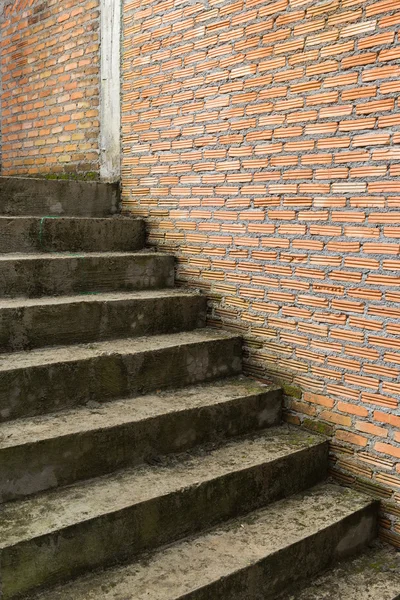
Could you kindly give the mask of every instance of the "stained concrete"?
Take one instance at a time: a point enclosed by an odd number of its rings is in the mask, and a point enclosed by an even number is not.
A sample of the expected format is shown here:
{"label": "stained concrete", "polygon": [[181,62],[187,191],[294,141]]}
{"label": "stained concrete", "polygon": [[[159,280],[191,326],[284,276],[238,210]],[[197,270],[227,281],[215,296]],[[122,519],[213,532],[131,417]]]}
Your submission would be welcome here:
{"label": "stained concrete", "polygon": [[341,563],[335,567],[314,580],[310,585],[306,585],[303,589],[282,596],[279,600],[400,600],[400,553],[390,546],[381,544],[377,542],[359,556]]}
{"label": "stained concrete", "polygon": [[36,297],[66,294],[147,289],[167,287],[172,287],[174,283],[174,257],[165,254],[142,251],[131,253],[92,253],[4,254],[0,255],[0,297]]}
{"label": "stained concrete", "polygon": [[10,217],[0,216],[0,253],[25,252],[93,252],[134,251],[144,247],[145,237],[144,221],[138,219],[117,217],[108,218],[36,217]]}
{"label": "stained concrete", "polygon": [[47,346],[96,341],[114,338],[119,338],[186,331],[205,326],[207,300],[205,296],[180,290],[170,289],[114,293],[116,292],[71,296],[45,297],[38,299],[0,299],[0,352],[14,352]]}
{"label": "stained concrete", "polygon": [[284,427],[273,430],[261,436],[232,441],[216,449],[204,447],[182,455],[165,457],[157,464],[124,471],[40,496],[23,502],[9,504],[3,507],[0,525],[0,547],[2,563],[2,588],[5,599],[44,583],[48,584],[62,580],[89,568],[98,567],[172,541],[225,520],[258,508],[270,502],[300,491],[315,484],[326,476],[328,455],[327,442],[317,436],[311,436]]}
{"label": "stained concrete", "polygon": [[19,215],[36,216],[58,216],[63,215],[97,217],[107,216],[119,212],[119,184],[109,184],[94,182],[55,180],[49,180],[37,178],[7,177],[0,177],[0,214],[15,216]]}
{"label": "stained concrete", "polygon": [[188,540],[182,541],[129,565],[94,574],[58,589],[39,595],[36,600],[193,600],[274,600],[285,585],[306,579],[331,563],[335,559],[346,557],[359,550],[372,538],[376,530],[376,505],[365,497],[350,490],[328,485],[320,485],[308,491],[271,505],[267,508],[235,520]]}
{"label": "stained concrete", "polygon": [[[1,599],[11,600],[42,586],[50,587],[98,567],[105,567],[137,557],[139,562],[87,578],[41,597],[48,600],[159,600],[174,599],[275,600],[280,591],[310,578],[336,560],[357,553],[376,533],[377,504],[362,495],[325,484],[300,495],[292,495],[323,480],[327,471],[328,448],[326,439],[285,426],[276,428],[281,412],[281,390],[238,378],[210,384],[205,383],[241,373],[241,341],[238,336],[195,327],[204,325],[205,297],[168,290],[174,283],[174,257],[152,252],[132,252],[143,243],[143,223],[121,218],[101,219],[117,210],[117,187],[94,184],[7,179],[0,179],[0,215],[0,228],[0,296],[11,298],[0,301],[0,348],[9,353],[0,355],[0,419],[7,422],[0,425],[0,500],[7,501],[1,508],[0,531]],[[155,556],[143,557],[143,553],[162,547]]]}
{"label": "stained concrete", "polygon": [[215,442],[263,429],[280,423],[281,413],[281,391],[279,387],[262,385],[243,377],[239,377],[196,386],[102,404],[94,402],[88,406],[55,414],[14,421],[0,425],[0,502],[14,500],[40,491],[108,473],[120,468],[155,459],[161,455],[187,450],[207,442]]}
{"label": "stained concrete", "polygon": [[121,339],[85,344],[34,350],[28,353],[24,352],[0,355],[0,419],[4,421],[16,418],[43,414],[84,404],[91,400],[103,402],[108,400],[143,394],[162,388],[181,387],[241,373],[241,340],[238,336],[212,329],[199,329],[191,332],[145,337]]}

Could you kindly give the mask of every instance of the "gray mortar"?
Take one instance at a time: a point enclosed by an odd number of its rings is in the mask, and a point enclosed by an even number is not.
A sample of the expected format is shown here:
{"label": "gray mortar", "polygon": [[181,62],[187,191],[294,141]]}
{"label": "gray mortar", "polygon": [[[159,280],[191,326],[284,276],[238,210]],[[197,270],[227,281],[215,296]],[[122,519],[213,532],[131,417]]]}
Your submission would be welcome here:
{"label": "gray mortar", "polygon": [[[223,208],[228,209],[237,214],[237,219],[224,221],[226,231],[218,231],[219,236],[226,236],[226,244],[214,243],[212,230],[205,244],[190,241],[187,230],[180,226],[179,220],[175,221],[174,228],[183,238],[177,242],[169,240],[167,235],[170,230],[164,229],[162,221],[166,217],[157,215],[157,209],[173,207],[178,204],[177,194],[173,193],[170,186],[163,194],[163,205],[158,204],[159,198],[148,193],[143,196],[144,202],[140,207],[140,195],[132,194],[131,198],[139,202],[139,210],[149,211],[152,229],[155,233],[152,243],[159,246],[164,244],[180,256],[178,278],[192,286],[202,288],[215,298],[215,303],[218,308],[229,308],[228,303],[220,299],[214,291],[218,287],[218,283],[210,284],[208,280],[202,277],[202,269],[195,266],[191,270],[191,254],[184,252],[187,247],[198,249],[195,257],[209,260],[213,256],[207,250],[224,249],[218,258],[222,260],[232,258],[236,252],[248,250],[248,256],[252,263],[262,266],[268,276],[275,281],[276,289],[282,289],[278,275],[268,273],[269,268],[284,263],[288,268],[290,273],[285,284],[285,291],[291,291],[290,278],[293,273],[292,265],[305,253],[305,259],[300,263],[307,267],[316,267],[312,260],[316,255],[331,256],[336,265],[332,266],[318,266],[322,277],[328,286],[332,286],[333,294],[319,292],[314,288],[315,280],[309,277],[302,277],[301,281],[310,286],[312,296],[331,299],[334,295],[334,290],[338,283],[332,275],[332,271],[343,267],[344,256],[339,252],[328,252],[325,245],[333,239],[337,241],[359,241],[358,237],[343,237],[343,229],[344,221],[340,224],[333,219],[339,210],[347,210],[350,216],[358,212],[358,208],[350,205],[351,187],[355,182],[339,182],[326,179],[297,179],[296,183],[318,183],[327,185],[326,193],[303,193],[298,190],[299,195],[310,198],[310,206],[314,198],[317,205],[319,200],[328,195],[333,198],[343,198],[343,205],[327,209],[330,213],[329,220],[323,219],[323,214],[321,209],[321,218],[325,224],[341,226],[341,235],[337,236],[315,235],[310,233],[310,227],[305,220],[306,235],[287,235],[288,248],[281,250],[277,244],[280,234],[264,235],[246,233],[250,238],[259,239],[258,247],[246,247],[243,243],[236,245],[232,244],[229,228],[240,222],[246,230],[250,222],[242,212],[249,210],[250,216],[253,209],[265,210],[264,223],[273,223],[276,227],[297,220],[299,210],[307,211],[311,207],[303,207],[295,204],[291,206],[284,205],[284,199],[296,200],[295,194],[287,193],[269,193],[269,182],[258,182],[264,189],[265,205],[257,208],[253,195],[242,191],[244,182],[237,182],[238,193],[229,195],[228,191],[217,194],[216,187],[226,185],[227,176],[237,173],[249,179],[254,183],[254,178],[263,173],[277,173],[277,179],[272,184],[286,183],[285,176],[293,166],[258,168],[251,168],[240,171],[229,170],[222,173],[218,168],[219,161],[234,160],[239,149],[239,143],[222,144],[219,139],[211,141],[209,145],[199,142],[197,158],[193,159],[193,149],[183,150],[170,148],[162,151],[156,151],[144,141],[141,147],[135,147],[135,156],[140,153],[141,165],[144,169],[157,159],[160,164],[171,164],[170,173],[174,173],[174,163],[168,159],[174,153],[180,155],[179,162],[181,169],[178,174],[184,176],[197,175],[204,186],[204,193],[196,191],[193,196],[202,198],[208,195],[212,198],[218,197],[223,203]],[[220,17],[218,12],[205,5],[198,10],[202,21],[197,25],[191,24],[190,19],[186,20],[187,32],[192,26],[197,36],[192,39],[187,38],[184,44],[174,32],[174,25],[182,22],[182,15],[171,7],[162,13],[165,20],[165,29],[157,38],[166,51],[170,50],[194,69],[201,67],[200,73],[209,77],[206,101],[224,97],[225,103],[219,122],[211,111],[210,121],[197,119],[198,115],[204,116],[205,111],[203,101],[204,96],[198,92],[205,86],[194,81],[190,89],[193,93],[192,108],[189,101],[179,98],[181,77],[176,79],[176,89],[172,93],[168,87],[161,91],[160,97],[164,100],[170,96],[168,106],[177,110],[177,120],[190,112],[194,122],[216,125],[215,134],[219,137],[218,125],[224,126],[228,122],[230,127],[222,135],[242,132],[245,137],[247,133],[260,132],[267,137],[273,126],[265,126],[256,121],[256,126],[241,130],[237,129],[238,117],[228,116],[227,111],[234,108],[243,108],[244,117],[248,116],[247,107],[253,107],[265,101],[264,97],[270,89],[279,85],[275,82],[261,86],[257,85],[255,79],[262,73],[260,68],[253,76],[245,76],[246,87],[242,78],[232,80],[230,71],[238,65],[233,64],[225,68],[218,68],[210,62],[207,70],[207,58],[194,47],[195,42],[202,42],[203,52],[211,52],[221,44],[221,38],[227,30],[231,34],[236,31],[240,42],[245,37],[249,40],[253,34],[242,34],[240,22],[232,26],[232,19],[239,17],[243,9],[239,2],[235,12],[225,16],[226,25],[223,29],[215,31],[207,30],[207,24],[213,25]],[[236,308],[237,316],[233,317],[217,315],[212,308],[210,314],[215,322],[233,330],[240,331],[245,337],[246,349],[245,364],[247,371],[263,376],[274,376],[296,382],[302,387],[328,395],[326,387],[330,380],[312,372],[313,361],[306,357],[296,357],[296,350],[303,348],[295,343],[291,344],[281,339],[282,327],[277,327],[271,336],[274,346],[270,345],[266,340],[251,333],[249,320],[242,318],[243,310]],[[332,372],[332,378],[337,377],[337,383],[343,386],[343,399],[347,399],[345,390],[347,386],[357,394],[357,399],[352,402],[369,410],[371,415],[365,419],[372,422],[373,403],[364,403],[361,396],[362,386],[347,383],[344,378],[347,369],[337,366],[327,365],[327,359],[331,356],[345,359],[345,350],[335,351],[328,348],[315,348],[314,340],[324,343],[339,341],[332,333],[325,337],[298,331],[303,323],[312,323],[312,319],[300,317],[287,320],[294,333],[301,334],[305,342],[305,349],[316,351],[321,355],[321,367],[328,367]],[[271,131],[271,139],[268,143],[269,147],[262,151],[260,147],[264,140],[246,140],[242,144],[250,146],[249,154],[256,150],[256,158],[267,158],[274,154],[273,144],[282,144],[283,150],[282,156],[292,154],[296,156],[296,166],[300,165],[300,157],[310,155],[316,152],[324,154],[332,154],[330,149],[313,148],[304,152],[287,150],[283,145],[287,142],[303,140],[313,140],[316,144],[321,135],[317,134],[306,134],[286,140],[278,136],[274,137]],[[348,315],[365,316],[369,307],[379,308],[379,306],[396,307],[395,303],[388,301],[384,292],[396,289],[396,285],[388,286],[367,284],[368,269],[351,267],[346,270],[355,273],[361,272],[361,280],[359,284],[366,291],[380,290],[383,294],[383,301],[365,300],[365,308],[363,313],[353,313],[347,310],[346,323],[338,328],[350,333],[360,331],[348,323]],[[138,76],[134,83],[135,89],[139,94],[139,102],[134,103],[123,97],[124,113],[126,120],[131,115],[135,121],[139,120],[142,124],[146,124],[139,113],[153,108],[152,97],[145,94],[147,85],[151,89],[153,82],[152,77],[149,85]],[[157,55],[152,47],[144,42],[140,36],[135,38],[130,31],[125,34],[126,43],[125,47],[130,48],[133,43],[140,51],[141,60],[151,62],[155,71],[154,77],[167,73],[164,62],[170,59],[164,55]],[[226,274],[228,278],[231,274],[237,276],[236,282],[228,282],[237,289],[231,295],[240,295],[241,288],[245,286],[254,290],[254,294],[260,293],[259,301],[268,300],[267,287],[246,281],[247,271],[235,269]],[[383,375],[377,392],[382,393],[382,382],[396,379],[385,374],[385,366],[389,363],[384,357],[385,349],[370,343],[367,335],[362,343],[354,345],[351,339],[345,346],[355,350],[372,346],[377,350],[379,357],[374,363],[382,368]],[[233,43],[225,45],[225,51],[218,55],[218,60],[234,56],[243,65],[260,61],[248,58],[246,54],[249,50],[240,50],[233,37]],[[201,224],[220,225],[220,221],[216,218],[216,212],[220,207],[217,201],[212,206],[209,201],[204,209],[211,212],[211,217],[206,219],[191,216],[189,203],[186,199],[185,207],[188,211],[188,217],[197,223],[196,232]],[[183,142],[187,139],[194,139],[193,144],[197,148],[197,139],[204,137],[204,133],[184,135],[185,124],[175,123],[172,116],[171,121],[165,123],[164,128],[171,127],[177,130],[177,139]],[[366,8],[376,1],[369,0],[356,7],[362,11],[360,21],[376,23],[375,33],[391,31],[396,32],[396,25],[380,30],[378,16],[370,18],[366,16]],[[253,102],[241,102],[236,93],[226,93],[223,86],[237,82],[237,91],[255,92],[257,99]],[[295,216],[291,221],[270,219],[266,210],[269,206],[285,211],[294,210]],[[294,240],[320,240],[323,245],[322,250],[293,249],[292,244]],[[277,250],[277,258],[272,260],[258,260],[253,257],[253,252],[262,248],[262,243],[268,245],[270,250]],[[140,30],[141,23],[151,18],[147,13],[138,14],[136,7],[126,11],[126,20],[133,19]],[[295,291],[295,301],[284,301],[277,303],[277,316],[282,318],[282,308],[289,305],[300,308],[307,306],[297,298],[302,292]],[[321,91],[334,91],[336,88],[328,88],[324,85],[326,74],[300,77],[294,83],[310,81],[322,79]],[[352,112],[348,115],[323,119],[325,123],[350,120],[357,116],[355,106],[358,102],[352,101],[353,107]],[[314,32],[305,33],[305,50],[319,49],[324,48],[325,44],[314,44],[312,38]],[[345,253],[347,257],[386,258],[385,254],[373,255],[364,252],[362,239],[360,252]],[[287,28],[292,29],[285,43],[294,40],[293,25],[310,23],[309,17],[305,13],[305,18],[294,23],[287,23]],[[363,194],[368,182],[374,183],[377,177],[363,177],[356,180],[359,189]],[[363,208],[367,216],[366,225],[368,225],[371,212],[389,213],[391,209],[387,205],[383,208]],[[294,54],[289,52],[280,55],[286,59],[285,65],[277,69],[267,71],[273,76],[278,75],[288,69],[287,58]],[[357,83],[363,86],[362,71],[374,68],[360,65],[352,68],[357,74]],[[271,329],[268,325],[268,317],[263,312],[255,310],[250,304],[249,313],[264,318],[264,330]],[[342,137],[350,137],[351,141],[349,148],[344,148],[345,152],[354,149],[360,149],[354,139],[354,133],[342,132]],[[357,46],[358,34],[348,39],[355,39],[355,50],[340,54],[339,60],[346,59],[358,53]],[[227,154],[207,161],[206,153],[210,148],[214,150],[219,149]],[[367,359],[357,357],[361,364],[359,374],[368,376],[367,368],[372,363]],[[311,58],[300,63],[306,67],[329,60],[329,56],[325,55],[316,61]],[[360,162],[350,163],[355,167],[367,164],[389,165],[392,160]],[[351,299],[349,292],[355,284],[339,281],[344,289],[343,299]],[[341,97],[342,92],[349,90],[353,85],[338,87],[338,105],[350,103]],[[205,179],[208,174],[221,176],[221,184],[207,184]],[[368,435],[367,451],[374,451],[374,443],[381,440],[377,436]],[[324,133],[322,137],[338,142],[341,136],[340,130],[328,134]],[[207,170],[197,171],[193,165],[201,160],[209,163]],[[244,27],[249,27],[260,22],[255,9],[253,19],[246,20]],[[397,93],[383,94],[378,90],[375,99],[392,98],[397,99]],[[347,12],[341,6],[332,4],[328,14]],[[260,39],[256,38],[255,45],[250,51],[266,46],[261,39],[264,32],[260,32]],[[127,56],[122,75],[131,72],[131,59]],[[179,183],[179,187],[187,192],[186,198],[190,197],[190,183]],[[344,165],[336,163],[332,157],[327,164],[317,165],[326,168]],[[127,156],[132,156],[130,142],[126,142],[122,145]],[[242,200],[249,203],[249,208],[235,206],[235,200]],[[297,362],[299,368],[285,360],[287,354],[292,355]],[[146,27],[144,35],[149,34],[160,26],[156,23],[151,27]],[[383,225],[378,225],[379,236],[375,241],[383,241]],[[383,180],[387,182],[396,181],[396,177],[391,177],[388,170]],[[287,15],[287,8],[283,7],[281,11],[274,13],[274,17]],[[370,131],[378,133],[380,129],[377,122],[372,130],[366,128],[365,133]],[[389,440],[396,445],[393,431],[389,431]],[[312,92],[306,92],[296,97],[307,99]],[[264,354],[258,352],[254,349],[257,344],[264,348]],[[385,318],[382,324],[396,322],[396,319]],[[396,477],[395,465],[392,458],[393,467],[389,473]],[[289,88],[284,99],[294,97]],[[275,23],[267,33],[272,33],[278,29]],[[336,26],[339,30],[349,23],[344,22]],[[389,48],[391,44],[379,45],[379,49]],[[305,417],[301,413],[295,413],[302,422]],[[382,336],[393,340],[384,329]],[[392,10],[386,10],[384,14],[394,14],[395,6]],[[393,245],[398,245],[398,239],[389,240]],[[219,11],[229,3],[218,4]],[[139,180],[139,184],[145,192],[145,183]],[[382,266],[373,273],[384,273]],[[391,363],[393,369],[398,369],[398,363]],[[319,110],[322,105],[317,105],[309,108]],[[388,128],[388,132],[391,136],[396,130]],[[285,117],[290,113],[289,109],[282,112]],[[126,192],[129,193],[130,183],[126,183]],[[152,186],[156,191],[158,182],[153,182]],[[181,72],[185,85],[189,82]],[[368,149],[379,149],[379,146],[369,146]],[[179,32],[185,35],[185,29],[179,28]],[[291,254],[294,258],[285,258],[285,254]],[[189,10],[196,2],[189,2]],[[370,117],[375,118],[378,113],[371,113]],[[318,225],[321,221],[313,221],[312,225]],[[387,82],[397,77],[386,77]],[[388,148],[394,148],[392,139]],[[128,85],[127,96],[132,92]],[[321,308],[322,313],[328,312],[326,308]],[[153,3],[149,3],[149,11],[153,7]],[[154,110],[158,110],[158,105],[154,103]],[[385,270],[387,274],[395,274],[389,270]],[[183,45],[186,50],[178,52]],[[307,9],[307,2],[301,8]],[[155,127],[154,116],[151,125]],[[272,102],[280,102],[273,97]],[[149,204],[149,200],[154,200],[154,204]],[[388,413],[391,408],[383,408]],[[337,314],[342,311],[331,310]],[[369,231],[365,228],[366,238]],[[125,9],[130,8],[125,2]],[[268,57],[263,62],[268,63]],[[274,115],[272,109],[269,115]],[[192,207],[197,209],[197,203]],[[279,47],[279,40],[275,45]],[[249,298],[248,291],[245,298]],[[236,96],[233,102],[232,96]],[[312,166],[316,166],[315,160]]]}

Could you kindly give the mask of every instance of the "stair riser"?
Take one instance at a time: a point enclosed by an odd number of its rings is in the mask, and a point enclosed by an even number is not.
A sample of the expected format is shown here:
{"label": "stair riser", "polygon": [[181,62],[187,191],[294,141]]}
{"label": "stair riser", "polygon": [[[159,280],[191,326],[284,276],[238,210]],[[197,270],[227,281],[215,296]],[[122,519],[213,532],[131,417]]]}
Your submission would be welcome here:
{"label": "stair riser", "polygon": [[377,505],[372,505],[300,542],[288,547],[264,560],[250,566],[210,585],[180,596],[178,600],[210,600],[210,598],[220,598],[226,600],[275,600],[283,592],[290,588],[310,579],[323,570],[330,567],[334,562],[348,557],[360,551],[370,542],[374,539],[377,533]]}
{"label": "stair riser", "polygon": [[0,296],[7,297],[23,296],[28,297],[38,297],[46,295],[66,295],[78,293],[92,293],[110,291],[153,289],[165,287],[172,287],[174,283],[174,260],[172,256],[162,255],[139,254],[135,256],[101,256],[95,257],[87,256],[83,257],[75,256],[58,258],[14,259],[0,261]]}
{"label": "stair riser", "polygon": [[88,570],[128,558],[138,553],[173,541],[227,519],[246,513],[268,503],[312,486],[326,475],[328,453],[327,442],[317,446],[296,452],[288,457],[240,471],[174,492],[106,516],[88,521],[50,535],[3,550],[1,557],[3,599],[7,600],[42,585],[65,580]]}
{"label": "stair riser", "polygon": [[187,331],[205,326],[206,306],[207,301],[205,296],[176,296],[138,299],[125,299],[105,301],[104,302],[84,300],[66,304],[45,304],[25,307],[0,309],[0,352],[9,352],[26,350],[46,346],[93,342],[109,339]]}
{"label": "stair riser", "polygon": [[0,450],[0,502],[14,500],[47,489],[110,473],[117,469],[139,464],[152,457],[189,450],[200,444],[234,437],[279,424],[281,415],[281,390],[275,390],[264,393],[195,409],[173,412],[143,421],[126,424],[108,429],[103,429]]}
{"label": "stair riser", "polygon": [[100,217],[117,213],[119,208],[119,193],[118,184],[108,184],[92,182],[66,181],[28,178],[0,177],[0,214],[7,215],[45,216],[54,215]]}
{"label": "stair riser", "polygon": [[100,355],[84,360],[70,361],[2,371],[0,379],[0,419],[4,421],[16,418],[43,414],[84,404],[90,400],[103,401],[146,393],[159,389],[178,387],[238,374],[241,370],[241,338],[222,339],[178,345],[141,353]]}
{"label": "stair riser", "polygon": [[68,219],[56,217],[48,217],[44,218],[0,218],[0,253],[53,251],[57,252],[97,252],[130,251],[139,250],[143,248],[145,240],[144,222],[132,219]]}

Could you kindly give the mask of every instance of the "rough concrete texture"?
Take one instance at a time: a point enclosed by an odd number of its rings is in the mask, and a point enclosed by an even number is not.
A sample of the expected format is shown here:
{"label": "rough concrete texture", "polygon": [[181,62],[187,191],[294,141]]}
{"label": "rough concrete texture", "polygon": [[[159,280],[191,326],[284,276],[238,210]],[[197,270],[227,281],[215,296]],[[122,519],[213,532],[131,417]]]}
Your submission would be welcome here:
{"label": "rough concrete texture", "polygon": [[273,600],[285,585],[306,579],[338,558],[347,557],[368,543],[376,529],[376,505],[358,493],[332,485],[321,485],[306,492],[276,503],[267,508],[235,520],[199,536],[175,544],[132,564],[89,576],[71,584],[38,596],[37,600],[161,600],[250,600]]}
{"label": "rough concrete texture", "polygon": [[113,338],[119,338],[186,331],[205,326],[206,305],[207,301],[206,296],[175,289],[92,294],[75,296],[44,297],[39,299],[0,299],[0,352],[13,352],[46,346],[97,341]]}
{"label": "rough concrete texture", "polygon": [[114,340],[89,344],[34,350],[28,353],[0,354],[0,420],[5,420],[42,414],[83,404],[90,400],[103,401],[141,394],[168,387],[178,387],[238,374],[241,370],[241,339],[237,336],[210,329],[202,329],[182,333],[147,337]]}
{"label": "rough concrete texture", "polygon": [[224,440],[279,424],[281,415],[281,390],[276,386],[268,386],[240,377],[202,385],[102,404],[90,402],[88,406],[56,414],[14,421],[0,425],[0,502],[14,500],[43,490],[73,483],[77,481],[109,473],[116,469],[154,460],[161,455],[188,450],[196,445]]}
{"label": "rough concrete texture", "polygon": [[145,239],[144,221],[138,219],[117,217],[109,218],[79,218],[46,216],[48,217],[8,217],[0,216],[0,252],[4,253],[21,252],[92,252],[133,251],[143,248]]}
{"label": "rough concrete texture", "polygon": [[0,177],[0,214],[15,216],[19,215],[32,216],[75,216],[102,217],[117,213],[119,209],[119,189],[118,184],[111,184],[66,180],[51,180],[31,178],[9,177]]}
{"label": "rough concrete texture", "polygon": [[311,486],[326,476],[328,448],[324,439],[284,427],[256,437],[233,441],[216,448],[201,447],[191,453],[166,457],[157,464],[124,471],[30,499],[4,506],[0,526],[0,544],[2,564],[2,589],[5,599],[40,585],[63,580],[88,569],[101,566],[172,541],[225,520],[258,508],[268,503]]}
{"label": "rough concrete texture", "polygon": [[55,295],[81,293],[98,293],[104,291],[115,291],[172,287],[174,282],[174,258],[167,254],[144,252],[118,253],[40,254],[0,254],[0,295],[7,297],[39,297],[45,295]]}
{"label": "rough concrete texture", "polygon": [[[0,562],[1,598],[7,600],[67,582],[96,569],[139,558],[140,563],[90,578],[51,594],[51,598],[111,600],[222,599],[271,600],[298,581],[313,576],[336,560],[357,551],[376,534],[377,505],[365,497],[336,487],[321,486],[300,496],[294,495],[319,483],[327,474],[328,441],[310,433],[278,425],[281,415],[281,389],[238,377],[242,368],[241,339],[236,335],[204,328],[206,299],[198,294],[168,289],[174,282],[174,257],[163,254],[130,251],[143,243],[143,224],[122,219],[49,218],[56,212],[69,211],[77,199],[53,197],[51,208],[40,217],[0,218],[0,336],[0,418]],[[39,183],[28,199],[16,192],[19,215],[30,206],[34,214],[47,200],[36,194]],[[159,553],[143,562],[143,553],[161,548]],[[8,206],[0,192],[0,207]],[[207,531],[195,540],[186,538]]]}
{"label": "rough concrete texture", "polygon": [[301,590],[281,597],[281,600],[400,600],[400,553],[395,551],[393,547],[386,545],[375,543],[362,554],[362,555],[342,563],[330,571],[315,579],[312,583]]}

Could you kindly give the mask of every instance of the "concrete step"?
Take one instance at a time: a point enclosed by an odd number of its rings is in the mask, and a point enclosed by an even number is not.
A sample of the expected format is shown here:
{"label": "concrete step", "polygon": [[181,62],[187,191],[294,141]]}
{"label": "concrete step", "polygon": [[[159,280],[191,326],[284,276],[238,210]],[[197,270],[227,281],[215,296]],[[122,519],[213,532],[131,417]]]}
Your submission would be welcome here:
{"label": "concrete step", "polygon": [[279,387],[262,385],[241,376],[211,383],[134,398],[110,402],[103,405],[96,404],[51,415],[13,421],[0,425],[0,502],[18,499],[44,490],[69,484],[108,473],[171,453],[186,451],[201,444],[219,441],[246,434],[280,424],[282,393]]}
{"label": "concrete step", "polygon": [[179,387],[235,375],[241,373],[241,338],[218,330],[200,329],[189,332],[155,336],[112,340],[83,345],[74,345],[0,355],[0,417],[2,421],[48,413],[84,404],[91,400],[101,402],[113,399],[145,394],[158,389]]}
{"label": "concrete step", "polygon": [[174,256],[150,252],[135,252],[131,253],[30,254],[0,254],[0,297],[39,297],[47,295],[60,295],[82,293],[96,293],[110,291],[153,289],[174,286]]}
{"label": "concrete step", "polygon": [[[0,544],[2,568],[2,599],[7,600],[44,584],[49,585],[94,568],[129,558],[138,553],[166,544],[227,519],[243,514],[314,484],[326,475],[327,463],[327,442],[318,437],[284,427],[256,437],[234,440],[221,447],[199,448],[191,453],[166,457],[159,464],[139,467],[35,497],[21,502],[8,503],[3,507],[0,525]],[[335,494],[326,492],[313,502],[293,501],[300,511],[292,511],[292,520],[298,518],[304,525],[300,528],[292,526],[292,537],[304,532],[305,523],[316,532],[322,525],[319,512],[323,512],[329,523],[340,520],[341,524],[332,544],[358,547],[360,539],[368,538],[373,525],[372,509],[369,501],[356,495],[346,502],[349,493],[335,490]],[[263,543],[258,548],[259,552],[272,541],[269,528],[282,527],[282,509],[272,508],[264,516]],[[209,562],[216,567],[219,544],[216,539]],[[260,541],[261,537],[252,523],[253,515],[246,525]],[[346,539],[352,524],[357,539],[350,542]],[[189,568],[186,558],[183,564],[179,559],[173,569]],[[244,548],[236,547],[235,558],[242,561]],[[132,598],[138,598],[139,585],[130,587]],[[207,570],[205,562],[202,569],[192,575],[202,578]],[[318,526],[312,525],[309,512],[314,510]],[[239,541],[232,539],[233,546],[225,550],[230,554]],[[225,595],[208,596],[222,599]],[[195,585],[195,578],[191,577],[190,583]],[[244,553],[247,563],[249,550]],[[98,593],[96,600],[104,596]],[[327,511],[328,503],[332,514]]]}
{"label": "concrete step", "polygon": [[55,180],[50,180],[34,178],[0,177],[0,214],[7,215],[46,216],[78,216],[101,217],[117,213],[119,209],[119,185],[94,182]]}
{"label": "concrete step", "polygon": [[113,292],[73,296],[44,297],[37,299],[0,299],[0,352],[14,352],[47,346],[98,341],[109,339],[186,331],[205,326],[206,307],[207,301],[206,296],[179,290],[166,289],[159,290],[124,292]]}
{"label": "concrete step", "polygon": [[317,578],[310,585],[281,597],[281,600],[400,600],[400,553],[395,551],[393,547],[375,543],[359,556],[341,563]]}
{"label": "concrete step", "polygon": [[10,217],[0,216],[0,253],[33,252],[99,252],[128,251],[141,250],[144,246],[145,238],[144,221],[136,219],[116,217],[112,218],[31,217]]}
{"label": "concrete step", "polygon": [[[90,575],[72,583],[36,596],[36,600],[197,600],[275,600],[284,587],[314,575],[338,559],[346,557],[358,551],[376,534],[377,504],[366,497],[348,489],[324,484],[265,508],[229,522],[208,532],[165,548],[134,563]],[[10,598],[6,588],[5,598]]]}

